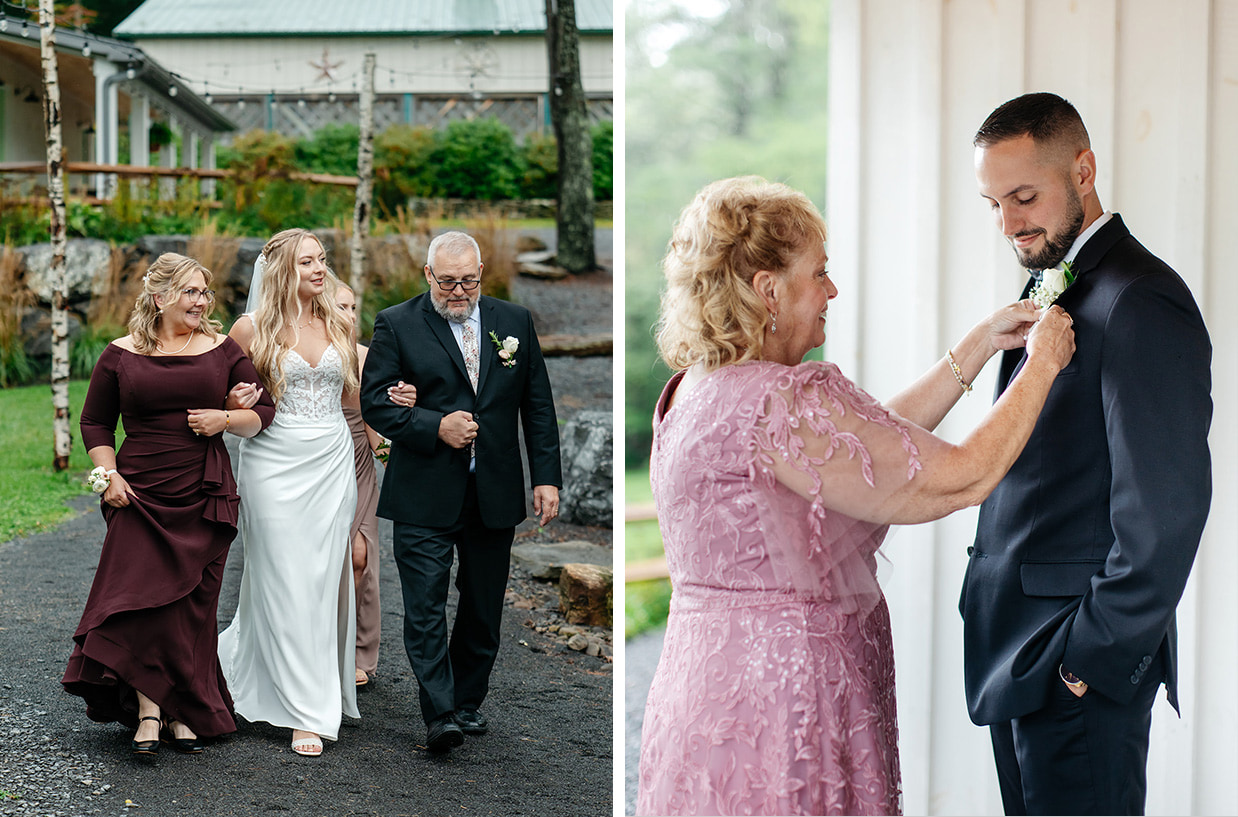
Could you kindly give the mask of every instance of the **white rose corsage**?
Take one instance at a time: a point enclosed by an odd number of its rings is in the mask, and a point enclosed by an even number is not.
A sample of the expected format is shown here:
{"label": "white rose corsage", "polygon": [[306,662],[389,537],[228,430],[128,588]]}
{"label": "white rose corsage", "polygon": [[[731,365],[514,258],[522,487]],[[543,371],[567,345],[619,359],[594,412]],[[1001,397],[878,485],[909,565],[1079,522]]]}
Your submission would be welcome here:
{"label": "white rose corsage", "polygon": [[112,473],[116,473],[116,469],[104,469],[101,465],[92,469],[87,478],[87,483],[91,489],[96,494],[102,494],[109,486],[111,481],[110,476]]}
{"label": "white rose corsage", "polygon": [[515,354],[519,347],[519,340],[512,336],[507,336],[504,340],[500,341],[494,332],[490,331],[489,336],[496,347],[498,351],[498,355],[505,367],[513,367],[516,363]]}
{"label": "white rose corsage", "polygon": [[1042,271],[1039,281],[1028,295],[1040,309],[1045,309],[1052,305],[1069,286],[1074,283],[1076,277],[1069,263],[1064,263],[1058,267]]}

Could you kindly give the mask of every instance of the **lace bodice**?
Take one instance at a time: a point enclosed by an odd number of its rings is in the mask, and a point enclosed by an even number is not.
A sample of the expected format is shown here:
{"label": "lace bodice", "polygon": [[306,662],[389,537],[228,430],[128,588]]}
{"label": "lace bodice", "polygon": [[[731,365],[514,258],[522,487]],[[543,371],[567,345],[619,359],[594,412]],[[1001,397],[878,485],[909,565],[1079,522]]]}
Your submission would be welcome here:
{"label": "lace bodice", "polygon": [[277,405],[276,417],[285,419],[294,418],[299,421],[321,421],[336,416],[342,417],[341,401],[343,384],[342,359],[334,346],[328,346],[321,358],[317,367],[311,366],[296,350],[290,350],[284,359],[285,390]]}

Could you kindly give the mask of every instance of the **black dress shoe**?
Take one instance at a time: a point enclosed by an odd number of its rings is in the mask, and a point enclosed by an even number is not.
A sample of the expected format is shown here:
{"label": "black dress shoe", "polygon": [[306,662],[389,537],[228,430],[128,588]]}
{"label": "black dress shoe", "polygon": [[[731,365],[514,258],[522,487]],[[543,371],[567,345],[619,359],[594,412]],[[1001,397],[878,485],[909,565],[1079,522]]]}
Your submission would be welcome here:
{"label": "black dress shoe", "polygon": [[463,742],[463,734],[461,727],[457,725],[451,714],[438,717],[428,725],[427,738],[427,748],[432,752],[445,752],[454,747],[460,746]]}
{"label": "black dress shoe", "polygon": [[168,744],[171,748],[179,753],[186,754],[192,754],[201,753],[204,749],[204,745],[198,737],[186,738],[177,738],[174,733],[170,724],[165,724],[162,736],[162,741]]}
{"label": "black dress shoe", "polygon": [[455,722],[462,730],[465,734],[476,735],[485,734],[488,730],[488,722],[485,716],[475,709],[462,709],[456,711],[454,715]]}
{"label": "black dress shoe", "polygon": [[[156,740],[142,741],[132,740],[131,745],[132,754],[140,756],[153,756],[157,754],[160,746],[160,741],[157,736]],[[139,725],[144,721],[151,720],[156,722],[162,724],[161,718],[153,716],[144,716],[139,719]]]}

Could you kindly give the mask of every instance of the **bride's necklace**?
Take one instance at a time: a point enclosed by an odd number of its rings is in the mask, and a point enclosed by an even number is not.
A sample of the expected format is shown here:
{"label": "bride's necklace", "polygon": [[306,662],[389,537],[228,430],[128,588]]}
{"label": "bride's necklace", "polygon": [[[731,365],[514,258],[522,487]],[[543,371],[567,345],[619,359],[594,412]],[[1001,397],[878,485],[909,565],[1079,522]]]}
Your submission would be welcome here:
{"label": "bride's necklace", "polygon": [[157,341],[156,348],[162,353],[166,355],[177,355],[189,348],[188,347],[194,338],[195,331],[191,330],[189,337],[185,344],[180,349],[175,352],[167,352],[162,349],[161,341]]}

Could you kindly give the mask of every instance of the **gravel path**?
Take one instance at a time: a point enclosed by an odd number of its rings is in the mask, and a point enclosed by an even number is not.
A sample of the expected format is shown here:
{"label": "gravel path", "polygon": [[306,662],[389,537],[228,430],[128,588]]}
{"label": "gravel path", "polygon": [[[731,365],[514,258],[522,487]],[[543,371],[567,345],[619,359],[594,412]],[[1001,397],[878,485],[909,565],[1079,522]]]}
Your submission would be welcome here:
{"label": "gravel path", "polygon": [[[72,501],[79,514],[53,531],[0,544],[0,815],[249,815],[261,812],[291,812],[301,815],[604,815],[612,812],[613,770],[612,663],[574,651],[534,628],[556,618],[555,592],[516,571],[512,577],[499,654],[486,707],[492,730],[442,757],[426,753],[415,682],[403,651],[401,594],[391,550],[391,523],[379,520],[383,630],[378,677],[359,693],[360,720],[346,719],[338,743],[329,743],[320,759],[301,758],[290,751],[287,730],[242,721],[236,734],[212,743],[201,756],[182,756],[166,750],[151,762],[136,761],[127,750],[132,735],[120,726],[89,723],[81,700],[64,692],[59,683],[97,562],[104,526],[93,496]],[[610,271],[556,283],[520,280],[512,295],[534,312],[540,333],[610,331]],[[547,361],[561,421],[582,409],[610,408],[614,399],[612,358],[552,358]],[[528,521],[517,530],[517,541],[580,539],[611,545],[611,529],[553,524],[540,532]],[[232,549],[218,615],[221,628],[231,619],[239,586],[241,547]],[[599,236],[599,258],[609,258],[609,230]]]}

